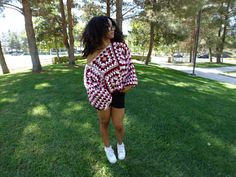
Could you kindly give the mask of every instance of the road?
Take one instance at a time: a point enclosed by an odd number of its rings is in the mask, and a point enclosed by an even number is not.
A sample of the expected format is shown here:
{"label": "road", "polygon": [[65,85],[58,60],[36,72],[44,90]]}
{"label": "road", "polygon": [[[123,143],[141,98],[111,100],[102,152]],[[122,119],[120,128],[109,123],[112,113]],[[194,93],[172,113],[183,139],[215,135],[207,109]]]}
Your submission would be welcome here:
{"label": "road", "polygon": [[[236,85],[236,78],[224,75],[225,72],[236,72],[236,66],[230,66],[226,67],[222,67],[206,68],[200,68],[196,67],[195,70],[195,75],[201,77],[218,81],[223,83],[227,83],[231,84]],[[179,65],[175,63],[169,63],[167,62],[167,58],[160,57],[156,57],[152,59],[152,62],[155,63],[159,64],[161,67],[170,68],[180,71],[185,72],[189,74],[192,74],[193,72],[193,67],[191,66]],[[224,63],[227,63],[236,64],[236,60],[228,59],[224,58]],[[197,63],[204,62],[209,62],[209,59],[203,59],[197,58]],[[215,62],[215,58],[214,57],[213,62]]]}
{"label": "road", "polygon": [[[9,55],[4,55],[7,65],[11,73],[12,73],[29,69],[32,69],[32,63],[30,55],[13,56]],[[42,66],[43,66],[47,65],[52,64],[52,58],[55,56],[53,55],[39,55],[40,61]],[[2,70],[0,66],[0,74],[2,74]]]}
{"label": "road", "polygon": [[[32,69],[32,64],[31,57],[28,55],[14,56],[8,55],[4,55],[8,67],[11,73],[25,70],[30,69]],[[52,58],[56,56],[57,55],[39,55],[40,61],[42,66],[48,65],[52,64]],[[168,58],[169,57],[163,56],[153,56],[152,58],[152,62],[154,63],[163,64],[167,64]],[[197,63],[204,62],[209,62],[209,59],[203,59],[197,58]],[[224,59],[224,62],[227,63],[235,63],[236,65],[236,60],[232,60]],[[177,61],[186,62],[190,59],[186,58],[178,58]],[[2,71],[0,66],[0,74],[2,74]],[[213,58],[213,63],[215,60],[215,58]]]}
{"label": "road", "polygon": [[[168,63],[168,57],[166,56],[153,56],[151,62],[160,64],[164,63]],[[188,63],[189,61],[189,57],[184,57],[180,58],[176,58],[175,61],[177,62],[181,62]],[[196,63],[210,62],[210,60],[206,58],[207,59],[203,58],[196,58]],[[228,59],[229,58],[224,58],[223,61],[225,63],[229,63],[236,64],[236,60]],[[216,62],[216,58],[214,56],[213,58],[213,62]],[[173,64],[175,64],[174,61]]]}

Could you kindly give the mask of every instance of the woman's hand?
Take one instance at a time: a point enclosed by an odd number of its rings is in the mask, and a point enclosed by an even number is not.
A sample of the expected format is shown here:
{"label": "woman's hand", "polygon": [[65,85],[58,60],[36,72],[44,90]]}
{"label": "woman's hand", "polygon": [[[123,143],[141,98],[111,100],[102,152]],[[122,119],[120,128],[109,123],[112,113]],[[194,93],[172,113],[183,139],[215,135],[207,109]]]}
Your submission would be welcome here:
{"label": "woman's hand", "polygon": [[127,87],[126,87],[122,90],[120,91],[126,93],[127,92],[133,87],[129,86]]}

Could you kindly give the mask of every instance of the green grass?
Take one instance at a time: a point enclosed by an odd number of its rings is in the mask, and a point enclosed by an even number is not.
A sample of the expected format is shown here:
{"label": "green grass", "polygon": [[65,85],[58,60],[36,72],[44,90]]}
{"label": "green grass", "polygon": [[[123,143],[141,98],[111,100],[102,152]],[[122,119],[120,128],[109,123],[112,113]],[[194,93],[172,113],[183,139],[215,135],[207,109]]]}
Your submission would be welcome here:
{"label": "green grass", "polygon": [[[196,67],[203,68],[208,68],[223,67],[232,66],[236,66],[236,64],[228,63],[215,63],[207,62],[204,62],[200,63],[196,63]],[[194,65],[191,63],[177,63],[176,65],[192,66]]]}
{"label": "green grass", "polygon": [[196,67],[205,68],[219,67],[232,66],[236,66],[236,64],[224,63],[213,63],[208,62],[204,63],[196,63]]}
{"label": "green grass", "polygon": [[223,75],[230,76],[231,77],[235,77],[236,79],[236,72],[227,72],[223,73]]}
{"label": "green grass", "polygon": [[[204,62],[200,63],[196,63],[196,67],[203,68],[208,68],[223,67],[232,66],[236,66],[236,64],[230,63],[215,63],[207,62]],[[180,63],[174,63],[175,65],[186,66],[191,66],[192,68],[193,64],[191,63],[184,63],[178,62]],[[155,65],[155,63],[150,63],[153,64]]]}
{"label": "green grass", "polygon": [[[4,75],[0,76],[0,177],[88,177],[92,176],[100,177],[211,177],[236,176],[236,123],[235,119],[236,111],[236,86],[223,84],[202,78],[195,77],[176,71],[152,66],[136,65],[140,85],[128,93],[126,99],[126,116],[125,121],[126,135],[125,142],[127,149],[127,159],[113,165],[109,164],[104,154],[103,148],[99,134],[98,122],[95,110],[89,105],[83,83],[83,67],[70,68],[64,65],[52,65],[44,68],[45,72],[40,74],[22,73]],[[113,128],[111,126],[111,144],[116,144]]]}

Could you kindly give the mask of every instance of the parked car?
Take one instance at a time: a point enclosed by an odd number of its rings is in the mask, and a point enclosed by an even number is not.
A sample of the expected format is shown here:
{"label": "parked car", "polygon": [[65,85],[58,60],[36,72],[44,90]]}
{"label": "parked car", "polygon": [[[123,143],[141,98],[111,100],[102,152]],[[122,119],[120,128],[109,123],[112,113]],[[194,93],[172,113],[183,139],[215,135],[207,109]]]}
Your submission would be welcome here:
{"label": "parked car", "polygon": [[202,55],[198,55],[198,58],[209,58],[209,54],[200,54]]}
{"label": "parked car", "polygon": [[230,58],[231,57],[231,53],[227,52],[223,52],[222,57],[223,58]]}
{"label": "parked car", "polygon": [[182,58],[184,56],[179,53],[177,53],[172,56],[175,58]]}
{"label": "parked car", "polygon": [[12,52],[11,55],[14,56],[19,56],[25,54],[22,52]]}

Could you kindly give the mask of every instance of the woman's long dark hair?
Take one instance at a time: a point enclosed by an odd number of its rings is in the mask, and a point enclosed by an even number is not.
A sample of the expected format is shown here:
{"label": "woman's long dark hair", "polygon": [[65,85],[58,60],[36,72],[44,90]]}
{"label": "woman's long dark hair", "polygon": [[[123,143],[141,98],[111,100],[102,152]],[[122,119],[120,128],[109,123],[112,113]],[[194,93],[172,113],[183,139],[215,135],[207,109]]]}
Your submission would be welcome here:
{"label": "woman's long dark hair", "polygon": [[84,31],[82,35],[82,41],[84,46],[83,55],[85,57],[97,50],[102,46],[103,39],[108,32],[109,22],[108,24],[108,19],[110,19],[112,23],[112,27],[113,26],[116,28],[114,34],[114,38],[110,41],[113,42],[124,42],[124,37],[121,31],[118,27],[114,20],[112,18],[105,16],[96,16],[91,19],[86,26]]}

